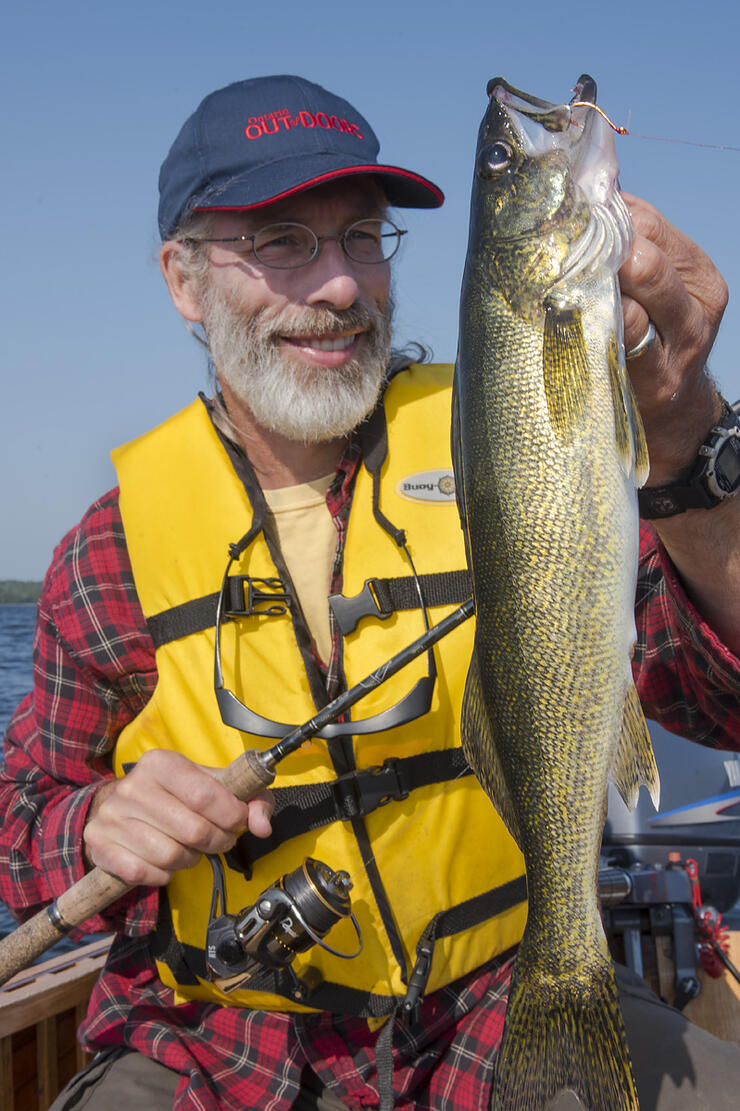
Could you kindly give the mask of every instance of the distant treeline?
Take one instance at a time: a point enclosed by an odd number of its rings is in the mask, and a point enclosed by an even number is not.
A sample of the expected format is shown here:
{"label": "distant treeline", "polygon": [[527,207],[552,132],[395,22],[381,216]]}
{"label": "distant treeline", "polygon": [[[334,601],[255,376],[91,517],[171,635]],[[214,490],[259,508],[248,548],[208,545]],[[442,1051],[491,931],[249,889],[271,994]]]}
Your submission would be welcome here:
{"label": "distant treeline", "polygon": [[38,600],[42,584],[41,582],[34,582],[14,580],[0,580],[0,604],[16,604],[31,603],[35,604]]}

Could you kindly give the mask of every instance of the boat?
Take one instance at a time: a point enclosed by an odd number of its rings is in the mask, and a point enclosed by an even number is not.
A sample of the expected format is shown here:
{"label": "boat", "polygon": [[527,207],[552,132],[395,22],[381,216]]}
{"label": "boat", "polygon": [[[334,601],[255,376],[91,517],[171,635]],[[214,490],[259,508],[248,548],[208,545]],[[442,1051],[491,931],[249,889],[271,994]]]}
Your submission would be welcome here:
{"label": "boat", "polygon": [[62,1088],[91,1058],[77,1042],[76,1031],[86,1012],[91,992],[106,958],[112,940],[110,936],[83,944],[71,951],[34,965],[18,974],[0,988],[0,1108],[4,1111],[46,1111]]}

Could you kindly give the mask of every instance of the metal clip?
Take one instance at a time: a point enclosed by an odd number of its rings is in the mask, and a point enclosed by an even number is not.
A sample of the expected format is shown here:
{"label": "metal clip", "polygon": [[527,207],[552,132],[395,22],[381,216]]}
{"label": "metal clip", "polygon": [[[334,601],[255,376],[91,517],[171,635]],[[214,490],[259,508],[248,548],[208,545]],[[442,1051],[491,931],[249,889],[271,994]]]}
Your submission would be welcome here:
{"label": "metal clip", "polygon": [[398,762],[396,758],[389,758],[383,765],[351,772],[337,778],[331,785],[334,801],[341,820],[348,820],[355,817],[364,816],[392,801],[400,801],[408,797],[409,791],[405,789],[397,766]]}
{"label": "metal clip", "polygon": [[[229,588],[225,616],[238,617],[255,615],[268,616],[277,616],[285,614],[288,610],[291,599],[290,592],[286,589],[286,585],[280,578],[254,578],[244,575],[229,576]],[[268,589],[260,589],[254,584],[258,584]]]}
{"label": "metal clip", "polygon": [[367,579],[361,592],[351,598],[340,594],[329,595],[329,603],[343,636],[346,636],[354,630],[361,619],[368,616],[385,619],[391,616],[393,612],[393,608],[386,610],[382,609],[377,594],[377,579]]}

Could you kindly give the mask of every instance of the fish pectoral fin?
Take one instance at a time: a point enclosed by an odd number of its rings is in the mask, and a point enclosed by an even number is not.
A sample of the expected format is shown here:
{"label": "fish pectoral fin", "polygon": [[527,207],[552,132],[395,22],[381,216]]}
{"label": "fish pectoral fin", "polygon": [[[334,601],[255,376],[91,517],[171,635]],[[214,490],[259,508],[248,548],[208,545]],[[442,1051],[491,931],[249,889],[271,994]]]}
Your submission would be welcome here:
{"label": "fish pectoral fin", "polygon": [[620,462],[625,474],[629,475],[633,466],[632,431],[630,416],[625,395],[625,376],[619,349],[617,334],[612,334],[609,341],[607,358],[609,378],[614,418],[616,443]]}
{"label": "fish pectoral fin", "polygon": [[640,487],[644,484],[648,476],[649,466],[647,445],[642,419],[638,409],[631,381],[627,373],[624,358],[616,334],[610,337],[608,351],[608,367],[614,415],[616,443],[621,464],[626,474],[634,473],[635,484]]}
{"label": "fish pectoral fin", "polygon": [[632,811],[637,803],[640,787],[643,783],[647,787],[656,812],[659,808],[660,794],[660,780],[650,737],[634,682],[630,684],[625,698],[620,739],[612,772],[612,779],[627,807]]}
{"label": "fish pectoral fin", "polygon": [[491,799],[499,815],[521,849],[521,840],[515,812],[499,759],[489,715],[484,701],[477,654],[474,649],[467,676],[461,711],[461,734],[463,751],[477,778]]}
{"label": "fish pectoral fin", "polygon": [[567,434],[584,410],[588,396],[590,379],[589,368],[580,309],[548,301],[545,305],[545,317],[543,343],[543,379],[550,421],[556,434],[561,437]]}
{"label": "fish pectoral fin", "polygon": [[649,461],[647,443],[642,418],[638,408],[631,381],[625,371],[627,394],[630,412],[634,441],[635,465],[635,482],[638,487],[642,487],[647,480],[649,472]]}

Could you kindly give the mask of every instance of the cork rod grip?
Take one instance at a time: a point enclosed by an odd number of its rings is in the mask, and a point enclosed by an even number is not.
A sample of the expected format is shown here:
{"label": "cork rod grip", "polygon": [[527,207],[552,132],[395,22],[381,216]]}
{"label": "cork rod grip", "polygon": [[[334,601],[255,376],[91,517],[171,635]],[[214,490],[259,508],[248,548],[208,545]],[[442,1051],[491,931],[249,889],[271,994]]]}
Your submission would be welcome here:
{"label": "cork rod grip", "polygon": [[215,777],[229,790],[242,801],[249,801],[258,793],[271,785],[275,777],[274,767],[265,763],[260,752],[254,750],[245,750],[242,754],[223,769],[218,770]]}
{"label": "cork rod grip", "polygon": [[[51,907],[41,911],[0,941],[0,986],[31,963],[73,928],[93,917],[132,889],[126,882],[96,867],[59,897]],[[243,801],[248,801],[260,791],[270,786],[275,777],[275,769],[265,764],[258,752],[247,750],[216,776],[223,785]]]}
{"label": "cork rod grip", "polygon": [[96,867],[61,895],[55,903],[37,914],[0,941],[0,986],[31,963],[65,935],[71,929],[102,910],[131,889],[130,885]]}

